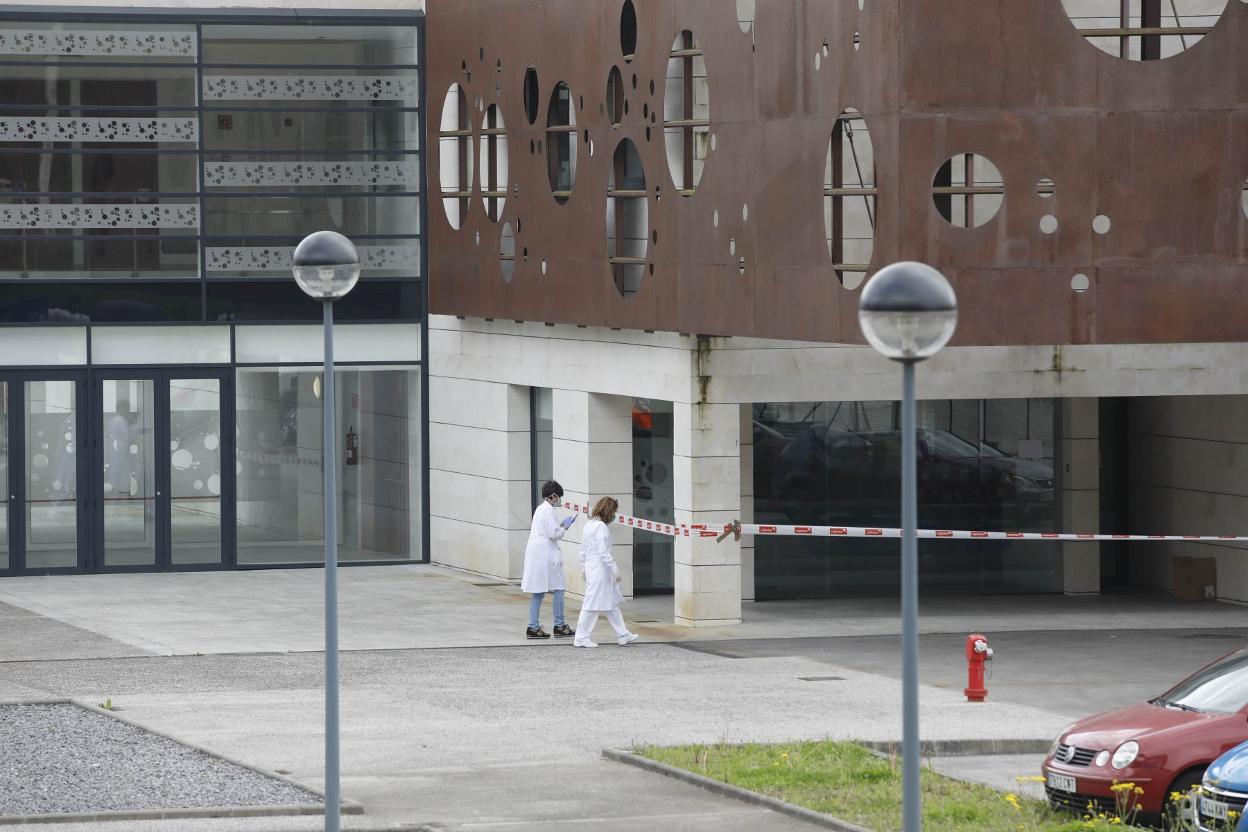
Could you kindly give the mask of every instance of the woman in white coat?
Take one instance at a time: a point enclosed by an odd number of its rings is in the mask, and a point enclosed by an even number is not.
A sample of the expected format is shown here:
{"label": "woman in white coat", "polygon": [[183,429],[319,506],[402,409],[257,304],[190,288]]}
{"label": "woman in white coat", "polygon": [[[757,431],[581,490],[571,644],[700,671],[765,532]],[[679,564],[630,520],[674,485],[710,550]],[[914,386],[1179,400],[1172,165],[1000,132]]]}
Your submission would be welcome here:
{"label": "woman in white coat", "polygon": [[554,621],[553,633],[557,637],[570,637],[575,633],[566,623],[564,615],[564,598],[566,583],[559,541],[577,517],[574,513],[560,522],[554,512],[562,499],[564,491],[556,481],[549,481],[542,486],[542,501],[534,512],[530,535],[526,546],[521,590],[532,594],[526,638],[533,639],[545,639],[551,636],[541,626],[539,621],[541,605],[546,593],[551,593]]}
{"label": "woman in white coat", "polygon": [[585,593],[574,641],[576,647],[595,648],[600,646],[591,639],[593,629],[600,614],[604,614],[615,632],[620,646],[639,640],[638,635],[628,630],[618,606],[624,598],[619,587],[620,571],[611,554],[612,542],[609,526],[615,520],[618,503],[613,497],[603,497],[597,501],[583,532],[580,560],[586,582]]}

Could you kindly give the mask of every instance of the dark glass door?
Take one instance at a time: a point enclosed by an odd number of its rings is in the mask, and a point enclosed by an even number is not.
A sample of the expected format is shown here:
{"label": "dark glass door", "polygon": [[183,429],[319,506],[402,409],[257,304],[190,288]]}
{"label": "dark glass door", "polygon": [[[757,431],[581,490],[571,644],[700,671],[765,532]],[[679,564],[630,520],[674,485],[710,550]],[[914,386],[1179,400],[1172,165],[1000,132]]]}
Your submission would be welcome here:
{"label": "dark glass door", "polygon": [[4,486],[0,499],[0,574],[46,574],[81,570],[85,548],[85,500],[79,486],[84,474],[79,447],[86,376],[82,373],[48,371],[0,375],[0,481]]}
{"label": "dark glass door", "polygon": [[94,434],[92,462],[94,567],[103,571],[144,571],[227,566],[227,509],[234,504],[229,494],[234,478],[221,466],[232,444],[223,426],[230,423],[227,373],[219,371],[142,370],[99,373],[94,380],[91,425]]}

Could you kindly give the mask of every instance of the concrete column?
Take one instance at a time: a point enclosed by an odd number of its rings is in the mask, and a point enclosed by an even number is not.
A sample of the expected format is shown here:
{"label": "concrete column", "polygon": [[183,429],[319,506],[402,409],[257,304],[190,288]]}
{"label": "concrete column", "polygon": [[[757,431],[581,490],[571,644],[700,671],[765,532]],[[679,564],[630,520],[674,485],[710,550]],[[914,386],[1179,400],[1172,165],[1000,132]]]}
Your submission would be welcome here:
{"label": "concrete column", "polygon": [[430,561],[502,578],[517,579],[522,575],[523,555],[531,520],[531,447],[529,387],[440,376],[430,376]]}
{"label": "concrete column", "polygon": [[[740,481],[741,485],[740,520],[744,523],[754,523],[754,487],[753,408],[753,404],[742,404],[740,408],[741,429],[740,434]],[[741,593],[743,601],[753,601],[755,597],[755,536],[744,536],[740,544],[741,574]]]}
{"label": "concrete column", "polygon": [[[1099,436],[1099,400],[1095,398],[1067,398],[1060,401],[1060,418],[1061,504],[1063,531],[1096,533],[1100,531],[1099,487],[1100,483]],[[1068,595],[1090,595],[1100,593],[1100,543],[1062,543],[1063,569],[1063,592]]]}
{"label": "concrete column", "polygon": [[[739,516],[741,504],[741,406],[737,404],[693,404],[674,402],[674,453],[675,515],[678,523],[703,523],[718,526]],[[739,623],[741,618],[742,581],[740,545],[730,538],[718,544],[712,539],[679,537],[675,546],[675,620],[678,625],[698,627]]]}
{"label": "concrete column", "polygon": [[[553,393],[553,442],[554,476],[564,488],[566,501],[592,506],[601,496],[613,496],[620,502],[620,513],[629,514],[633,512],[631,399],[626,397],[555,389]],[[565,536],[562,545],[569,595],[583,595],[584,589],[579,561],[581,534],[586,521],[578,520]],[[613,555],[622,572],[621,589],[626,597],[632,597],[633,588],[632,530],[615,524],[612,529]]]}

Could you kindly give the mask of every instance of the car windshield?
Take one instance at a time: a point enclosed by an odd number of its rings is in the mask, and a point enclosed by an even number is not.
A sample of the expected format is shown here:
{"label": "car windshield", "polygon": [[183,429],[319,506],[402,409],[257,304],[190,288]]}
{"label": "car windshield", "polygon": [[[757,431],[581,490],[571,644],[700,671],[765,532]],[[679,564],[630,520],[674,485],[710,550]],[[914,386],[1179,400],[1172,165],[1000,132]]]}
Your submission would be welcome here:
{"label": "car windshield", "polygon": [[1172,704],[1207,712],[1229,714],[1241,710],[1248,702],[1248,650],[1242,650],[1223,658],[1185,680],[1162,696],[1165,703]]}

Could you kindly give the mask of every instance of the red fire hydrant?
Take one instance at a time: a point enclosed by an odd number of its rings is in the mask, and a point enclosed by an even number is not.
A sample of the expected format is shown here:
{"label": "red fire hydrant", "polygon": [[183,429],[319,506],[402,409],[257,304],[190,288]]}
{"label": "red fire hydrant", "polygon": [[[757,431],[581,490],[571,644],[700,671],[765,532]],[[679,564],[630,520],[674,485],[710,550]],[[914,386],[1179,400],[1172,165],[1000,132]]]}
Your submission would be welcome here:
{"label": "red fire hydrant", "polygon": [[965,649],[968,666],[968,687],[963,691],[968,701],[977,702],[985,701],[988,692],[985,686],[985,664],[993,659],[993,649],[989,647],[987,637],[981,634],[967,635]]}

